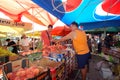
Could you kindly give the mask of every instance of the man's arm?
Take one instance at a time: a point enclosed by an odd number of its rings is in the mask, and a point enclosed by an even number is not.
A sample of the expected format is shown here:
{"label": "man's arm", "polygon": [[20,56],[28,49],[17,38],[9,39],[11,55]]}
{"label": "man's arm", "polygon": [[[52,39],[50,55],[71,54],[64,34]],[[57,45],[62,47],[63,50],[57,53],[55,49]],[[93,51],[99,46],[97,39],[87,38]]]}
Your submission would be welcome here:
{"label": "man's arm", "polygon": [[7,45],[8,47],[12,46],[16,46],[16,44],[13,40],[11,43]]}
{"label": "man's arm", "polygon": [[64,41],[69,39],[73,39],[76,35],[75,31],[73,31],[71,32],[67,35],[56,41],[59,42]]}

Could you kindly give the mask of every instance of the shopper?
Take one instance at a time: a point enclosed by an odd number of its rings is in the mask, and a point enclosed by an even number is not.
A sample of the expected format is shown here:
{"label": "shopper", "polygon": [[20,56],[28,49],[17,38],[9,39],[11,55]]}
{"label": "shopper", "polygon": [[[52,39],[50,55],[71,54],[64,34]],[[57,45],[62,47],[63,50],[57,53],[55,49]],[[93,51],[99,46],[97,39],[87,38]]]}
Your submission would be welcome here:
{"label": "shopper", "polygon": [[17,47],[16,43],[10,39],[9,38],[5,40],[8,42],[7,47],[10,48],[11,48],[11,52],[14,53],[18,54]]}
{"label": "shopper", "polygon": [[89,47],[88,46],[86,33],[82,30],[79,30],[78,28],[78,24],[75,22],[73,22],[70,26],[71,30],[72,30],[69,34],[58,40],[55,40],[55,42],[59,42],[64,41],[68,39],[71,39],[73,42],[73,46],[76,53],[76,56],[78,64],[78,69],[80,69],[81,70],[82,80],[86,80],[86,77],[88,69],[88,61],[90,57]]}
{"label": "shopper", "polygon": [[53,26],[52,25],[48,25],[48,30],[43,31],[41,34],[41,38],[44,46],[48,46],[51,45],[52,41],[51,43],[52,37],[51,33]]}
{"label": "shopper", "polygon": [[91,39],[91,35],[89,35],[91,34],[87,35],[87,39],[88,45],[90,52],[92,52],[92,44]]}
{"label": "shopper", "polygon": [[23,51],[29,51],[29,48],[30,42],[25,34],[23,34],[21,38],[20,45]]}
{"label": "shopper", "polygon": [[114,41],[113,40],[112,34],[107,34],[107,35],[104,40],[104,43],[107,50],[109,50],[110,49],[112,45],[110,44]]}
{"label": "shopper", "polygon": [[17,50],[20,51],[20,40],[18,39],[16,43],[17,47]]}

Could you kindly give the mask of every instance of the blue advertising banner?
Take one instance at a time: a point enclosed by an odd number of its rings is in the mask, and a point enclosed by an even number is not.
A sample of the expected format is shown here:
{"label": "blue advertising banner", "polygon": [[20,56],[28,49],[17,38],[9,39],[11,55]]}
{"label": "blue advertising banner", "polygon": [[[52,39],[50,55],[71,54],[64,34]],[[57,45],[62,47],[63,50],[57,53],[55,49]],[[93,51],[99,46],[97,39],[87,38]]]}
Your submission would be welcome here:
{"label": "blue advertising banner", "polygon": [[120,1],[118,0],[31,0],[35,3],[49,12],[55,16],[63,22],[68,25],[72,23],[70,22],[76,21],[78,24],[92,22],[99,22],[103,21],[116,20],[120,20]]}

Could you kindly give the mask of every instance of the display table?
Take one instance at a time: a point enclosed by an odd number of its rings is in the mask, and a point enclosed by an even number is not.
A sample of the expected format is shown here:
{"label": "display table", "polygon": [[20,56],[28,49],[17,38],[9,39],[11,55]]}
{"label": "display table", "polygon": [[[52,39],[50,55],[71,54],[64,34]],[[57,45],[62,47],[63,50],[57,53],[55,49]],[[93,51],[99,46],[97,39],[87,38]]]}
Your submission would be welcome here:
{"label": "display table", "polygon": [[106,49],[102,52],[107,55],[111,55],[112,56],[120,59],[120,50],[116,48],[112,48],[114,49],[108,49],[110,50]]}
{"label": "display table", "polygon": [[120,63],[120,49],[118,48],[112,47],[114,48],[108,49],[104,47],[103,46],[102,51],[104,54],[104,56],[108,56],[110,62],[111,61],[115,63]]}
{"label": "display table", "polygon": [[50,70],[50,72],[52,80],[64,80],[69,79],[69,77],[72,71],[75,69],[76,65],[75,57],[75,53],[72,49],[68,49],[64,52],[63,56],[64,54],[64,59],[63,59],[60,61],[56,61],[55,59],[51,60],[52,59],[48,57],[44,57],[39,60],[36,60],[31,63],[31,65],[36,65],[40,67],[47,68],[51,69]]}
{"label": "display table", "polygon": [[[52,59],[48,57],[41,57],[41,52],[39,52],[27,55],[28,56],[23,56],[22,54],[23,58],[27,58],[29,61],[29,67],[32,66],[38,66],[36,67],[41,68],[45,70],[46,68],[46,70],[49,69],[50,71],[50,75],[51,79],[42,79],[45,80],[69,80],[69,77],[72,71],[75,69],[76,65],[75,54],[74,50],[69,47],[70,48],[64,49],[66,50],[61,52],[63,53],[59,53],[63,55],[62,59],[58,53],[59,57],[57,58],[61,58],[61,60],[57,59]],[[37,76],[36,80],[38,78]],[[10,61],[12,62],[14,61]],[[13,64],[15,63],[11,63]]]}

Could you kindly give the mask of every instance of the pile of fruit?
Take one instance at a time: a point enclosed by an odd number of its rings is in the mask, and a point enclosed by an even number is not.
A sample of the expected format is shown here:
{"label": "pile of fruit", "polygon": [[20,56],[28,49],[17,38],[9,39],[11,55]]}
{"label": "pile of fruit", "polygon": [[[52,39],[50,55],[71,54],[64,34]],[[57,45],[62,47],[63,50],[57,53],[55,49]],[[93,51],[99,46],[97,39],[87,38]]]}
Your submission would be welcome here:
{"label": "pile of fruit", "polygon": [[49,56],[50,52],[51,53],[61,54],[66,48],[66,47],[59,44],[55,44],[57,45],[48,46],[44,46],[42,50],[43,54],[43,56]]}
{"label": "pile of fruit", "polygon": [[15,56],[16,54],[11,52],[11,51],[8,50],[2,47],[0,47],[0,57],[7,56]]}
{"label": "pile of fruit", "polygon": [[21,68],[17,71],[13,72],[7,74],[8,79],[11,80],[26,80],[30,78],[32,78],[36,76],[40,73],[40,70],[35,66],[33,66],[29,68],[23,68],[25,69]]}
{"label": "pile of fruit", "polygon": [[59,66],[59,65],[63,63],[61,62],[59,62],[53,61],[47,58],[42,58],[39,60],[35,61],[30,64],[30,65],[34,65],[45,68],[45,69],[48,68],[55,68]]}
{"label": "pile of fruit", "polygon": [[38,52],[40,52],[40,50],[38,49],[34,50],[31,50],[23,52],[20,52],[20,55],[24,56],[32,54]]}

